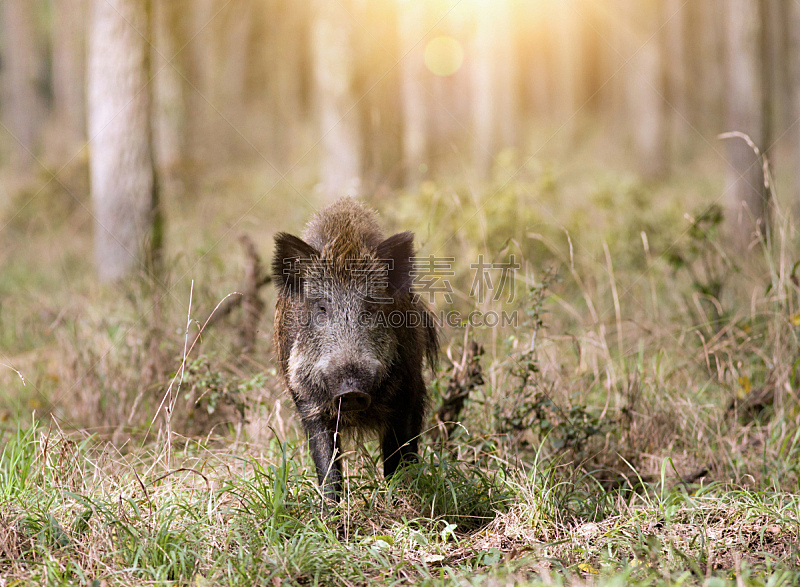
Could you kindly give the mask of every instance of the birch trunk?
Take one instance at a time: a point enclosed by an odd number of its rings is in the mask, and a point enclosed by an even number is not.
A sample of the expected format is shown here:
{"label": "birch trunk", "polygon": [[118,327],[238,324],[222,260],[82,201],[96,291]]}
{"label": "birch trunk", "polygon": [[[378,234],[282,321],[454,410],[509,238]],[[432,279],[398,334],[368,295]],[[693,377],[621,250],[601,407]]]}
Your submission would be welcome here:
{"label": "birch trunk", "polygon": [[160,249],[161,229],[151,139],[151,114],[149,73],[149,23],[148,4],[146,0],[93,0],[89,37],[88,90],[88,128],[92,139],[90,161],[91,194],[95,221],[95,259],[98,276],[103,281],[116,280],[147,266],[142,263]]}

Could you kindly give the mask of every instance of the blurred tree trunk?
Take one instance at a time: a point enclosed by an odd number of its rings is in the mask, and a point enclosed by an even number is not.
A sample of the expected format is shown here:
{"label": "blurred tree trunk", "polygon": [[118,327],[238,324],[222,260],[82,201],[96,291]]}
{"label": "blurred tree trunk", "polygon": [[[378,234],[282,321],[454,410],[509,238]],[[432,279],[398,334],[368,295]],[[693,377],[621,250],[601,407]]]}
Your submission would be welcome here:
{"label": "blurred tree trunk", "polygon": [[653,178],[664,174],[668,166],[668,128],[667,105],[664,95],[664,62],[666,58],[662,53],[663,46],[660,29],[662,12],[660,8],[661,0],[642,0],[629,4],[629,17],[632,24],[631,30],[640,34],[632,36],[624,54],[630,59],[626,69],[627,103],[627,110],[632,126],[632,137],[639,170],[644,177]]}
{"label": "blurred tree trunk", "polygon": [[686,13],[686,35],[685,68],[687,79],[687,83],[692,89],[687,95],[687,107],[689,114],[689,122],[696,128],[702,131],[708,126],[704,118],[703,94],[707,91],[707,87],[702,84],[703,76],[704,53],[703,40],[708,37],[708,28],[705,19],[705,4],[689,2],[685,7]]}
{"label": "blurred tree trunk", "polygon": [[551,36],[551,27],[542,5],[533,9],[527,5],[515,3],[513,17],[516,23],[517,37],[518,75],[522,97],[520,101],[521,115],[543,118],[551,113],[552,107],[552,73],[549,67],[552,41]]}
{"label": "blurred tree trunk", "polygon": [[791,50],[792,20],[792,6],[797,4],[793,1],[789,2],[783,0],[768,0],[769,22],[769,61],[772,65],[771,70],[771,91],[772,103],[771,108],[772,128],[782,131],[794,122],[796,117],[792,115],[791,105],[792,101],[792,79],[791,67],[796,60]]}
{"label": "blurred tree trunk", "polygon": [[71,146],[86,139],[86,105],[85,101],[86,63],[86,30],[87,4],[86,0],[54,0],[54,8],[52,40],[53,45],[52,76],[54,109],[60,132],[65,134],[65,143]]}
{"label": "blurred tree trunk", "polygon": [[497,107],[495,83],[496,47],[494,41],[494,32],[495,28],[493,4],[486,2],[476,3],[475,34],[472,50],[472,80],[472,130],[473,168],[478,178],[486,178],[490,170],[495,147],[494,142],[495,116]]}
{"label": "blurred tree trunk", "polygon": [[[792,102],[792,75],[791,70],[796,59],[790,48],[792,31],[791,17],[793,1],[777,0],[767,0],[765,64],[769,71],[768,103],[766,113],[768,117],[768,132],[771,144],[765,146],[766,154],[774,170],[784,166],[784,153],[794,163],[792,156],[794,145],[794,133],[788,132],[796,119],[791,110]],[[783,174],[776,174],[774,178],[776,191],[784,192]],[[790,191],[793,184],[789,183],[786,192]]]}
{"label": "blurred tree trunk", "polygon": [[513,35],[509,32],[514,30],[515,24],[510,0],[496,0],[493,4],[493,14],[496,21],[493,33],[496,55],[496,74],[493,90],[496,96],[496,102],[498,107],[497,116],[497,135],[495,145],[495,150],[513,147],[517,144],[518,106],[518,83],[516,71],[517,62]]}
{"label": "blurred tree trunk", "polygon": [[603,111],[607,108],[610,95],[605,95],[608,91],[607,82],[615,70],[609,53],[614,53],[613,47],[615,42],[604,29],[606,18],[603,11],[608,9],[590,0],[584,1],[579,4],[579,17],[583,24],[582,61],[585,81],[583,90],[586,110],[592,117],[603,116]]}
{"label": "blurred tree trunk", "polygon": [[[788,120],[792,124],[800,115],[800,61],[797,57],[800,53],[800,4],[791,1],[788,11],[788,17],[791,33],[787,44],[790,52],[795,58],[789,62],[791,79],[790,83],[792,90]],[[792,157],[790,163],[793,167],[794,195],[794,208],[796,212],[800,212],[800,125],[796,125],[792,134]]]}
{"label": "blurred tree trunk", "polygon": [[[186,175],[188,193],[198,192],[201,176],[200,170],[206,169],[207,160],[211,159],[217,145],[210,138],[210,109],[204,96],[213,96],[213,78],[212,74],[214,38],[213,16],[219,8],[214,0],[191,0],[192,10],[183,11],[183,23],[186,28],[183,34],[187,42],[192,39],[191,43],[183,50],[174,62],[188,82],[184,96],[186,112],[185,125],[185,160],[189,172]],[[214,113],[214,118],[220,118]]]}
{"label": "blurred tree trunk", "polygon": [[426,21],[426,4],[421,1],[414,0],[399,3],[398,8],[400,55],[400,75],[402,119],[402,152],[405,186],[411,190],[418,184],[424,174],[421,167],[427,161],[428,151],[428,112],[427,103],[430,90],[426,88],[426,80],[428,73],[424,63],[424,54],[425,42],[422,38],[425,32],[423,25]]}
{"label": "blurred tree trunk", "polygon": [[582,26],[577,0],[560,0],[554,8],[554,32],[555,41],[552,49],[554,57],[553,68],[553,78],[555,82],[555,93],[553,97],[556,107],[556,122],[567,134],[574,135],[577,127],[576,118],[580,115],[585,98]]}
{"label": "blurred tree trunk", "polygon": [[31,161],[29,153],[35,149],[43,115],[44,106],[37,87],[39,79],[39,56],[37,52],[37,30],[35,17],[36,3],[31,0],[3,0],[2,5],[3,28],[2,33],[3,91],[4,100],[3,109],[5,125],[14,136],[17,162],[21,164]]}
{"label": "blurred tree trunk", "polygon": [[603,73],[602,84],[598,97],[600,114],[603,120],[604,131],[606,135],[621,143],[630,140],[627,104],[627,70],[629,66],[626,62],[629,51],[629,38],[631,34],[626,19],[626,0],[615,0],[609,5],[614,12],[609,16],[606,8],[599,8],[595,4],[595,9],[601,14],[604,27],[600,29],[606,42],[602,46],[601,60]]}
{"label": "blurred tree trunk", "polygon": [[261,116],[249,117],[249,102],[251,98],[248,75],[258,64],[259,56],[253,47],[254,31],[259,25],[258,0],[192,0],[182,12],[191,22],[190,39],[195,30],[199,33],[187,49],[191,55],[192,65],[186,69],[193,74],[186,76],[198,90],[187,92],[187,107],[192,128],[186,129],[193,135],[192,140],[193,159],[202,166],[210,160],[218,162],[239,161],[254,154],[253,147],[261,154],[260,142],[255,135],[263,128]]}
{"label": "blurred tree trunk", "polygon": [[153,106],[154,114],[154,142],[155,156],[160,176],[170,177],[176,174],[183,160],[185,148],[186,120],[186,112],[184,92],[184,81],[180,73],[179,60],[175,59],[185,43],[183,16],[185,12],[184,0],[154,0],[155,46],[157,50],[152,52],[155,97]]}
{"label": "blurred tree trunk", "polygon": [[[227,5],[224,0],[219,5],[224,10],[214,19],[219,31],[215,38],[217,45],[214,52],[215,63],[213,73],[217,82],[215,86],[216,91],[212,96],[212,101],[238,129],[247,123],[247,103],[251,97],[248,85],[248,72],[254,64],[251,57],[254,53],[253,40],[253,28],[256,17],[256,0],[238,0]],[[236,135],[233,139],[234,145],[238,147],[242,142]],[[227,125],[224,121],[223,129],[228,132]]]}
{"label": "blurred tree trunk", "polygon": [[149,71],[150,67],[150,47],[147,41],[150,30],[149,0],[93,0],[89,34],[88,89],[88,118],[89,134],[93,137],[90,162],[91,193],[95,220],[95,260],[99,278],[104,281],[118,279],[141,267],[142,261],[157,260],[162,240],[162,230],[152,148]]}
{"label": "blurred tree trunk", "polygon": [[665,79],[663,85],[665,89],[665,97],[669,103],[667,107],[667,114],[669,122],[668,133],[673,155],[680,153],[686,143],[688,126],[686,54],[687,38],[686,32],[687,20],[687,8],[684,0],[664,0],[661,22],[665,22],[663,55]]}
{"label": "blurred tree trunk", "polygon": [[492,2],[478,2],[475,9],[475,37],[473,47],[472,87],[473,103],[473,162],[478,177],[488,177],[495,156],[499,149],[514,145],[516,141],[516,93],[515,66],[513,38],[509,33],[512,28],[512,14],[507,0],[496,0]]}
{"label": "blurred tree trunk", "polygon": [[685,58],[687,83],[691,90],[687,95],[687,107],[691,124],[701,132],[710,132],[709,141],[725,128],[725,106],[727,47],[724,18],[719,17],[731,9],[725,0],[706,0],[701,2],[688,2],[682,7],[686,12],[686,49]]}
{"label": "blurred tree trunk", "polygon": [[309,93],[309,32],[310,8],[307,3],[290,0],[270,0],[267,10],[274,18],[265,18],[265,34],[269,35],[275,42],[265,44],[268,65],[251,78],[253,83],[269,88],[269,96],[266,107],[272,129],[270,155],[287,166],[294,164],[306,148]]}
{"label": "blurred tree trunk", "polygon": [[[405,7],[400,4],[360,1],[358,5],[359,12],[353,16],[359,22],[356,49],[358,68],[354,89],[357,96],[366,96],[360,105],[361,117],[360,121],[364,152],[362,159],[362,191],[367,190],[372,193],[401,185],[405,182],[399,175],[405,170],[397,164],[403,165],[402,144],[403,122],[398,111],[403,109],[403,94],[402,79],[404,63],[411,55],[401,60],[403,53],[400,47],[400,13]],[[419,24],[421,30],[416,41],[426,32],[423,19]],[[368,29],[370,34],[364,34],[364,28]]]}
{"label": "blurred tree trunk", "polygon": [[353,90],[355,70],[354,61],[354,21],[347,11],[354,11],[353,1],[349,0],[333,2],[329,0],[316,0],[312,28],[312,52],[315,102],[319,122],[320,144],[320,183],[323,196],[330,200],[346,195],[357,195],[360,190],[362,145],[357,104],[359,96],[355,96]]}
{"label": "blurred tree trunk", "polygon": [[[728,44],[727,130],[746,133],[762,152],[769,146],[769,123],[768,119],[769,91],[769,69],[765,61],[767,44],[766,29],[766,0],[730,0],[729,10],[725,13]],[[729,166],[727,172],[726,187],[731,206],[728,221],[731,236],[742,247],[747,246],[755,226],[763,233],[767,230],[770,216],[769,194],[765,187],[761,163],[751,147],[743,139],[731,138],[726,141]]]}

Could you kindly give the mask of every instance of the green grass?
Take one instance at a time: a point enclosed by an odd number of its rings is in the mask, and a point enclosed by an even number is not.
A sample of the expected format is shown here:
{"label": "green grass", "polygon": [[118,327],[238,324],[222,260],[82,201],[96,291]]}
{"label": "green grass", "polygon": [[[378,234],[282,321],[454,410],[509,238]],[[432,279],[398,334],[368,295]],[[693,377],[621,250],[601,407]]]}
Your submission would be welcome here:
{"label": "green grass", "polygon": [[[423,253],[455,257],[453,304],[437,299],[438,309],[519,311],[519,328],[444,329],[442,367],[430,383],[434,409],[453,387],[465,342],[476,341],[486,350],[469,366],[480,374],[448,439],[441,436],[433,419],[422,440],[423,458],[384,481],[374,441],[353,441],[346,456],[342,505],[323,516],[313,467],[272,356],[270,311],[263,317],[255,351],[246,355],[235,348],[241,315],[235,312],[202,331],[181,372],[188,311],[190,345],[218,302],[240,285],[245,259],[232,237],[248,231],[268,259],[273,231],[299,231],[309,212],[291,204],[292,189],[259,202],[266,179],[252,172],[241,185],[229,176],[198,182],[201,192],[192,202],[168,198],[168,270],[158,283],[140,279],[102,289],[91,279],[91,220],[79,206],[51,211],[58,191],[25,209],[0,236],[0,361],[22,373],[0,366],[0,579],[8,584],[365,585],[791,585],[800,583],[800,373],[800,286],[797,282],[799,239],[791,218],[777,222],[769,247],[755,242],[752,255],[732,255],[719,234],[718,184],[699,169],[669,181],[649,183],[620,171],[534,160],[508,184],[502,173],[480,191],[457,179],[425,183],[418,192],[372,198],[390,229],[414,229]],[[513,254],[522,267],[513,298],[479,304],[467,296],[477,255],[499,262]],[[173,406],[167,427],[164,405]]]}
{"label": "green grass", "polygon": [[475,584],[514,581],[575,584],[588,580],[601,584],[711,584],[790,585],[799,580],[797,541],[800,518],[800,498],[788,493],[744,490],[721,484],[593,495],[587,479],[584,498],[605,500],[595,515],[574,515],[576,491],[558,472],[539,464],[520,470],[473,475],[474,465],[430,453],[391,482],[377,481],[362,468],[348,479],[348,494],[340,507],[324,517],[319,513],[319,498],[305,458],[297,459],[296,447],[276,444],[258,457],[232,450],[219,451],[193,444],[178,455],[181,465],[165,476],[156,464],[162,456],[143,448],[121,456],[113,447],[88,440],[77,444],[65,434],[35,426],[4,434],[0,471],[4,575],[25,581],[53,584],[85,584],[101,580],[113,584],[158,583],[247,585],[272,584],[364,584],[368,583]]}

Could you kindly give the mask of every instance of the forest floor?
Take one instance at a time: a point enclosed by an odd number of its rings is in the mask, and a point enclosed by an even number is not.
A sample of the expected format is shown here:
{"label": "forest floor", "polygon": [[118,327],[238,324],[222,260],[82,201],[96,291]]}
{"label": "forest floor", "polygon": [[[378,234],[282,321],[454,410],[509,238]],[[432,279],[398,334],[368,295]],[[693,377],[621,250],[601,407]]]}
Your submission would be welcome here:
{"label": "forest floor", "polygon": [[[262,271],[236,238],[247,233],[266,264],[275,230],[299,231],[313,209],[298,194],[314,191],[247,170],[206,177],[167,199],[168,261],[164,274],[101,288],[92,278],[91,219],[85,197],[85,168],[65,172],[62,181],[16,190],[0,221],[0,584],[360,585],[376,584],[473,585],[800,585],[800,447],[798,234],[780,205],[770,240],[755,241],[747,254],[729,252],[720,236],[722,186],[698,169],[668,181],[650,182],[603,167],[573,168],[529,160],[513,178],[498,171],[488,187],[465,181],[427,181],[414,193],[377,192],[368,202],[380,210],[387,231],[414,229],[422,254],[452,258],[452,301],[437,297],[434,305],[462,312],[517,312],[517,327],[443,328],[441,365],[431,381],[433,411],[420,462],[384,481],[374,440],[354,441],[348,446],[344,500],[323,517],[312,464],[275,366],[270,342],[272,291],[261,290],[265,305],[254,347],[242,349],[246,321],[238,308],[214,311],[218,304],[247,284],[246,274]],[[507,263],[513,254],[521,269],[501,299],[470,297],[477,262]]]}

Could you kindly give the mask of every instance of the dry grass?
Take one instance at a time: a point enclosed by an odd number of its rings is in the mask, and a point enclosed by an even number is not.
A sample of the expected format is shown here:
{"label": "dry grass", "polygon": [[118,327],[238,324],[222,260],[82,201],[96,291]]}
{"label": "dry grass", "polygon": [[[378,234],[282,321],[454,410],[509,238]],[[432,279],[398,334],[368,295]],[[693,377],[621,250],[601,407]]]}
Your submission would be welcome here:
{"label": "dry grass", "polygon": [[[755,242],[750,256],[729,256],[716,233],[715,215],[686,202],[714,200],[707,182],[650,185],[605,170],[574,174],[544,163],[481,191],[455,183],[425,184],[419,193],[374,201],[393,228],[415,228],[424,253],[455,257],[453,309],[520,312],[520,327],[444,331],[446,352],[457,364],[475,340],[486,350],[469,359],[470,378],[445,363],[431,386],[435,403],[458,397],[460,426],[441,427],[432,419],[423,461],[388,483],[379,478],[375,445],[354,444],[347,458],[347,497],[333,519],[321,520],[311,464],[276,372],[269,341],[271,319],[264,317],[250,353],[239,352],[240,308],[207,327],[190,353],[183,354],[190,294],[188,341],[193,341],[216,305],[241,284],[249,262],[233,238],[248,231],[265,257],[273,229],[298,229],[307,211],[227,195],[243,189],[229,181],[208,182],[192,207],[173,199],[170,240],[174,258],[161,282],[134,279],[109,290],[96,288],[88,264],[88,220],[76,207],[42,233],[34,224],[47,213],[49,199],[9,224],[0,283],[0,361],[23,373],[1,368],[0,573],[5,580],[54,584],[365,584],[369,583],[480,584],[797,584],[800,453],[798,379],[800,289],[796,272],[798,236],[791,219],[782,217],[768,243]],[[468,295],[478,254],[497,262],[513,253],[523,267],[513,301],[474,302]],[[171,381],[179,381],[169,428],[159,408]],[[257,194],[268,179],[252,175],[244,192]],[[61,238],[75,246],[53,247]]]}

